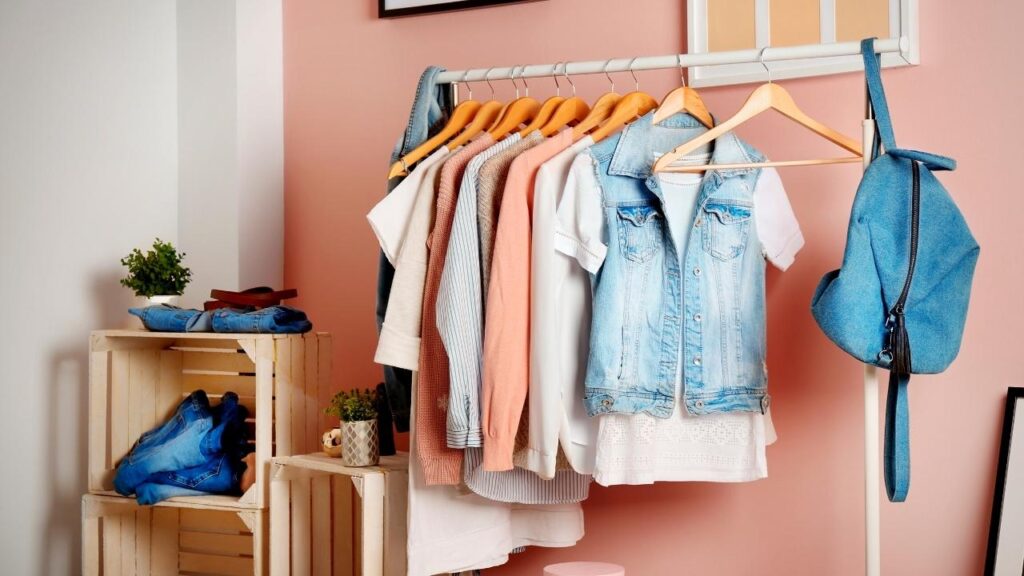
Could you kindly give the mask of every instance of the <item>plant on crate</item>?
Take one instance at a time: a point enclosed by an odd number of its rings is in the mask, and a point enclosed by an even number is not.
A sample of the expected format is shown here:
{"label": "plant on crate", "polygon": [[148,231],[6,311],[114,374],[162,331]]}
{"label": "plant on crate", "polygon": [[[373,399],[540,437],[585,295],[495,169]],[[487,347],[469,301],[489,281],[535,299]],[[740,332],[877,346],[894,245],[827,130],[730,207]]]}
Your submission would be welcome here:
{"label": "plant on crate", "polygon": [[181,265],[186,253],[180,252],[169,242],[162,242],[158,237],[154,242],[151,249],[144,253],[138,247],[120,261],[128,270],[128,275],[120,280],[120,284],[133,290],[137,297],[147,298],[149,304],[171,304],[175,297],[182,295],[191,278],[191,270]]}
{"label": "plant on crate", "polygon": [[340,428],[325,433],[323,440],[325,452],[332,456],[341,456],[344,465],[357,467],[375,465],[379,462],[380,448],[377,421],[377,412],[375,408],[375,393],[367,389],[363,391],[358,390],[338,392],[331,400],[330,405],[325,409],[325,413],[340,419]]}

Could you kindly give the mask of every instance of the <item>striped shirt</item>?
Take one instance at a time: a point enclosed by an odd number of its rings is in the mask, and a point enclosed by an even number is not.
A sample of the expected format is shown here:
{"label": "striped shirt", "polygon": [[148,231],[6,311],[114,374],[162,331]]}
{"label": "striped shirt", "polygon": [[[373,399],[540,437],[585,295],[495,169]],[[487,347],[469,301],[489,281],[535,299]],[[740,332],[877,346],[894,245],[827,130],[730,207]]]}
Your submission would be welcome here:
{"label": "striped shirt", "polygon": [[523,504],[563,504],[580,502],[588,497],[592,476],[580,474],[570,469],[556,471],[552,480],[544,480],[530,470],[519,468],[498,472],[486,472],[483,467],[483,450],[479,448],[466,448],[464,455],[464,482],[471,491],[488,499],[500,502]]}
{"label": "striped shirt", "polygon": [[428,241],[430,250],[423,297],[420,369],[416,391],[416,433],[418,445],[418,455],[427,484],[458,484],[462,476],[463,451],[447,447],[446,439],[446,415],[448,411],[449,377],[449,363],[436,323],[436,306],[440,281],[445,262],[460,180],[470,158],[491,145],[494,140],[487,134],[483,134],[470,142],[462,149],[448,157],[442,168],[438,186],[435,222]]}
{"label": "striped shirt", "polygon": [[480,168],[485,161],[519,142],[519,134],[514,134],[476,154],[469,162],[464,171],[459,189],[436,302],[436,326],[447,354],[450,386],[447,410],[447,447],[452,448],[479,447],[482,443],[480,420],[480,395],[483,328],[480,255],[477,209],[477,185]]}

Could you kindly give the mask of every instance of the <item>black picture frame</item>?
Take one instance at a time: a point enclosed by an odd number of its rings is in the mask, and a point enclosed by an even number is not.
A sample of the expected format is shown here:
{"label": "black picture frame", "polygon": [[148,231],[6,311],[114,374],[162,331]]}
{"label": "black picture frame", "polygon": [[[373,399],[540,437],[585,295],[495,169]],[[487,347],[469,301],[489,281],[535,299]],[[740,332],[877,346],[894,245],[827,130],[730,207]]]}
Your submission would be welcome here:
{"label": "black picture frame", "polygon": [[409,16],[487,7],[534,1],[539,0],[454,0],[443,3],[396,9],[387,8],[388,0],[378,0],[378,19]]}
{"label": "black picture frame", "polygon": [[[1014,425],[1017,418],[1016,409],[1020,400],[1024,400],[1024,387],[1010,387],[1007,392],[1007,396],[1004,414],[999,456],[997,467],[985,568],[984,575],[989,576],[995,576],[996,561],[999,550],[999,537],[1007,486],[1006,479],[1010,453],[1014,432]],[[1022,429],[1016,432],[1018,436],[1017,441],[1024,442],[1024,414],[1022,414],[1020,425]],[[1017,573],[1024,573],[1024,566],[1020,566]],[[1016,487],[1023,490],[1024,487]]]}

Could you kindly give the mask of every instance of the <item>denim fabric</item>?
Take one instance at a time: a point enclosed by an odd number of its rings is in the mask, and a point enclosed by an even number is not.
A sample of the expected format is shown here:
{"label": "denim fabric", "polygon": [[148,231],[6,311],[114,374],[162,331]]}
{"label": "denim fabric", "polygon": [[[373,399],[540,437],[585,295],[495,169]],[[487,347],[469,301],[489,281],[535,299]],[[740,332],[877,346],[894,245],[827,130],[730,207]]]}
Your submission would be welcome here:
{"label": "denim fabric", "polygon": [[214,332],[223,333],[262,333],[283,334],[304,333],[312,330],[312,324],[307,318],[303,311],[287,306],[280,305],[249,311],[227,308],[212,311],[212,327]]}
{"label": "denim fabric", "polygon": [[193,468],[205,464],[223,452],[222,440],[227,430],[229,446],[237,445],[238,414],[244,423],[245,407],[239,406],[237,395],[229,392],[224,395],[217,410],[219,417],[215,419],[214,411],[210,409],[204,392],[196,391],[181,403],[169,421],[157,429],[154,434],[144,435],[118,466],[114,481],[115,490],[122,495],[131,495],[140,484],[149,481],[150,476],[156,473]]}
{"label": "denim fabric", "polygon": [[128,311],[141,319],[148,330],[166,332],[205,332],[240,333],[302,333],[310,331],[313,327],[303,311],[286,306],[274,306],[256,310],[247,309],[243,310],[227,308],[211,311],[184,309],[162,304],[143,308],[132,308]]}
{"label": "denim fabric", "polygon": [[[453,106],[447,86],[438,84],[435,79],[445,69],[435,66],[429,66],[420,77],[408,122],[405,131],[396,144],[391,156],[391,164],[427,140],[429,136],[444,126]],[[385,382],[388,401],[396,429],[401,432],[409,431],[409,414],[411,399],[411,371],[384,365]],[[381,251],[379,261],[376,312],[378,332],[383,324],[394,275],[394,268]],[[387,182],[387,193],[391,192],[403,179],[393,178]]]}
{"label": "denim fabric", "polygon": [[184,309],[165,304],[161,304],[142,308],[130,308],[129,313],[140,318],[147,329],[152,331],[171,332],[208,332],[213,330],[211,321],[212,313],[191,309]]}
{"label": "denim fabric", "polygon": [[[857,190],[852,209],[842,267],[823,276],[812,299],[812,314],[825,334],[842,349],[859,360],[890,369],[884,440],[884,478],[890,502],[905,501],[910,483],[909,412],[908,387],[911,373],[936,373],[945,370],[958,354],[962,339],[974,273],[980,249],[957,205],[931,171],[956,169],[954,159],[897,147],[872,39],[864,39],[861,46],[870,101],[878,134],[871,162]],[[915,171],[919,190],[919,224],[916,260],[911,260]],[[880,140],[884,153],[876,146]]]}
{"label": "denim fabric", "polygon": [[135,492],[139,504],[150,505],[174,496],[237,493],[239,488],[241,476],[246,466],[236,455],[225,452],[197,466],[188,469],[158,472],[150,475],[145,482],[136,487]]}
{"label": "denim fabric", "polygon": [[[753,217],[753,193],[760,169],[709,170],[701,182],[694,219],[684,227],[690,234],[682,269],[665,215],[661,185],[650,169],[656,158],[706,130],[689,115],[675,115],[654,126],[651,112],[589,150],[602,193],[608,254],[593,278],[594,297],[591,345],[586,378],[585,404],[590,416],[607,413],[646,413],[667,419],[673,412],[679,363],[683,361],[684,403],[690,415],[738,411],[763,412],[767,407],[765,357],[764,260]],[[763,156],[730,132],[714,141],[711,164],[762,162]]]}

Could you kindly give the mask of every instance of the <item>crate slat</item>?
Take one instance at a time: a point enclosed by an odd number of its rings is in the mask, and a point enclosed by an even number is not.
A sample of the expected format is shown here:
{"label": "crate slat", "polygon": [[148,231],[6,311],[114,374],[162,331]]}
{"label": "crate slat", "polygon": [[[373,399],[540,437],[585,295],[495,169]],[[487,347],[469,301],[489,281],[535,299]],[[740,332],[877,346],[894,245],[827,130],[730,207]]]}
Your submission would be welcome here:
{"label": "crate slat", "polygon": [[292,357],[290,343],[277,347],[277,362],[274,395],[276,424],[275,429],[276,455],[281,456],[292,455],[292,428],[290,424],[290,420],[292,397],[290,391],[294,385],[292,370]]}
{"label": "crate slat", "polygon": [[151,553],[151,566],[153,576],[171,576],[177,574],[177,548],[179,511],[174,508],[153,508],[152,515],[152,528],[151,541],[158,544],[153,549]]}
{"label": "crate slat", "polygon": [[[111,468],[115,468],[119,462],[127,453],[131,444],[128,437],[128,383],[130,371],[130,353],[126,351],[113,351],[111,361],[110,411],[111,415],[110,421],[109,461]],[[109,481],[113,480],[113,470],[109,470]]]}
{"label": "crate slat", "polygon": [[188,351],[182,353],[184,358],[183,369],[187,371],[199,373],[228,374],[251,374],[255,372],[255,365],[244,352],[229,354],[215,354],[202,352]]}
{"label": "crate slat", "polygon": [[182,552],[215,554],[231,556],[253,555],[253,536],[249,534],[222,534],[216,533],[182,532],[180,536],[180,548]]}
{"label": "crate slat", "polygon": [[329,475],[311,478],[311,508],[312,524],[311,528],[312,538],[312,575],[317,576],[330,576],[332,535],[330,481]]}
{"label": "crate slat", "polygon": [[302,454],[308,452],[305,441],[306,429],[305,425],[306,413],[305,402],[306,398],[305,381],[305,347],[301,338],[289,340],[291,350],[292,392],[291,413],[289,417],[291,423],[292,437],[291,454]]}
{"label": "crate slat", "polygon": [[234,557],[180,552],[178,560],[179,569],[182,573],[219,575],[228,576],[251,576],[254,572],[253,557]]}
{"label": "crate slat", "polygon": [[[318,367],[317,372],[319,400],[319,408],[317,433],[336,427],[337,422],[331,421],[336,419],[325,414],[323,409],[329,406],[332,398],[336,391],[331,378],[332,374],[332,337],[328,334],[320,334],[316,340],[317,346]],[[319,433],[314,438],[314,442],[319,443]],[[313,451],[320,450],[317,446]]]}
{"label": "crate slat", "polygon": [[139,576],[150,576],[152,540],[151,539],[151,515],[152,509],[148,508],[140,508],[136,513],[136,531],[135,564],[135,573]]}
{"label": "crate slat", "polygon": [[291,530],[291,544],[292,570],[294,574],[311,574],[311,526],[309,521],[311,501],[309,477],[290,481],[291,493],[291,517],[295,519],[302,519],[306,521],[294,521]]}
{"label": "crate slat", "polygon": [[242,396],[255,396],[256,387],[254,375],[217,375],[186,373],[181,375],[181,393],[187,393],[199,389],[203,389],[209,394],[222,394],[230,390]]}
{"label": "crate slat", "polygon": [[318,359],[318,346],[315,334],[305,334],[302,339],[304,350],[305,365],[304,370],[305,406],[306,412],[305,419],[304,442],[303,453],[317,451],[317,440],[321,431],[319,424],[319,394],[318,390],[319,382],[317,371],[319,366]]}
{"label": "crate slat", "polygon": [[333,476],[332,481],[332,508],[334,512],[333,532],[334,538],[333,552],[334,556],[333,567],[335,576],[355,576],[355,548],[353,524],[354,509],[353,502],[353,489],[351,479],[343,476]]}

